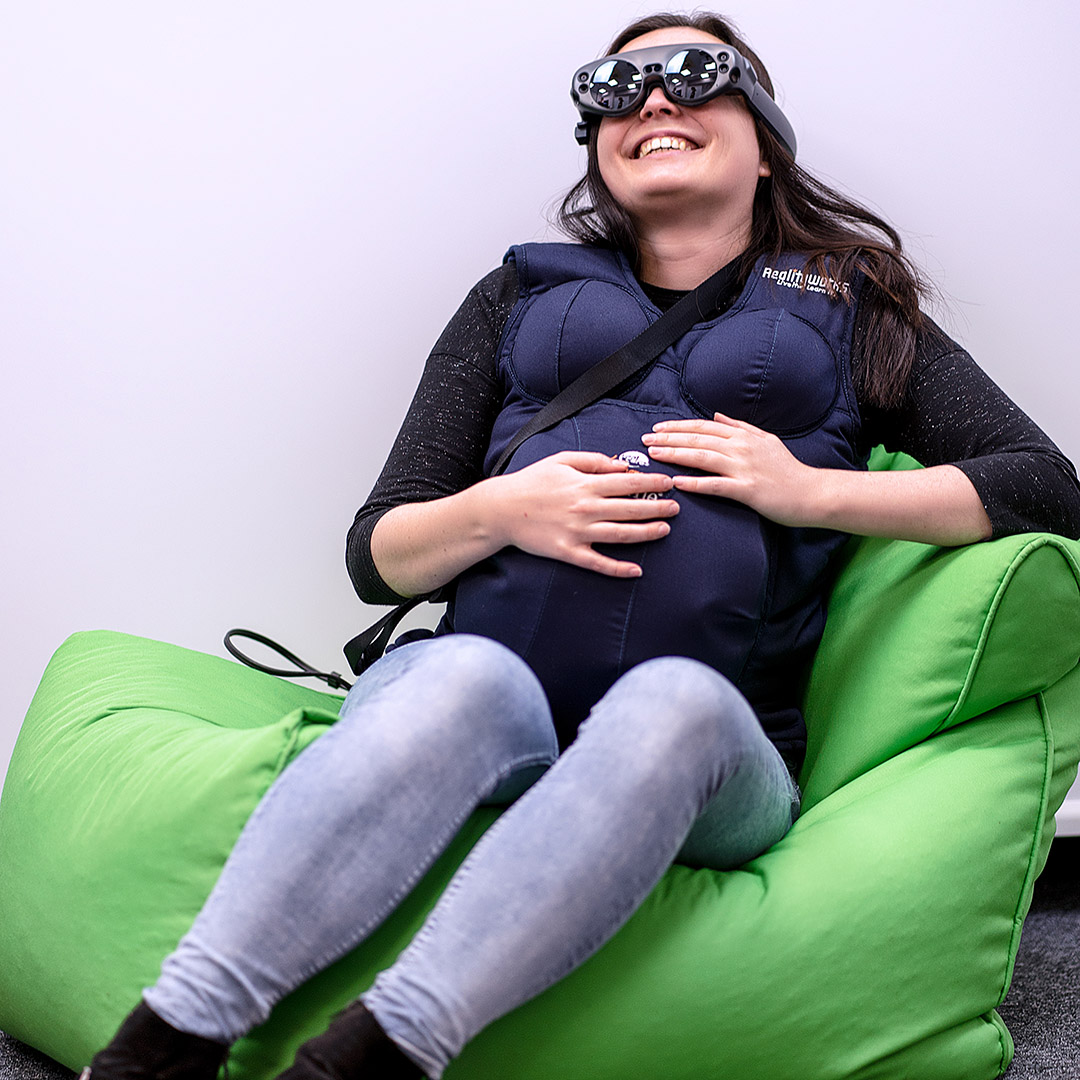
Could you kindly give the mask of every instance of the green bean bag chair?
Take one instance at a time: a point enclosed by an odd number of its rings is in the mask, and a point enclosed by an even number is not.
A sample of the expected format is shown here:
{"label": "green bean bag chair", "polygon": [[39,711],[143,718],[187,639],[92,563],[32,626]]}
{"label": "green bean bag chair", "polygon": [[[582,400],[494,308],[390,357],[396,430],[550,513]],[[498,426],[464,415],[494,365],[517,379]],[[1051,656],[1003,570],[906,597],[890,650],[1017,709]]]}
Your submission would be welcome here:
{"label": "green bean bag chair", "polygon": [[[762,1080],[967,1080],[1001,1075],[1013,1056],[1012,1040],[995,1010],[1007,991],[1024,916],[1080,753],[1080,544],[1045,535],[1025,535],[953,551],[896,541],[852,540],[834,587],[828,626],[806,693],[809,740],[803,815],[783,842],[739,870],[724,873],[673,866],[622,931],[574,974],[483,1032],[448,1070],[450,1080],[698,1080],[744,1076]],[[174,646],[109,632],[78,633],[60,647],[45,674],[14,751],[0,809],[0,1029],[77,1069],[107,1041],[200,908],[248,814],[280,770],[335,720],[338,698]],[[396,913],[367,942],[280,1003],[266,1024],[235,1045],[228,1067],[234,1080],[271,1077],[403,948],[495,811],[480,811]]]}

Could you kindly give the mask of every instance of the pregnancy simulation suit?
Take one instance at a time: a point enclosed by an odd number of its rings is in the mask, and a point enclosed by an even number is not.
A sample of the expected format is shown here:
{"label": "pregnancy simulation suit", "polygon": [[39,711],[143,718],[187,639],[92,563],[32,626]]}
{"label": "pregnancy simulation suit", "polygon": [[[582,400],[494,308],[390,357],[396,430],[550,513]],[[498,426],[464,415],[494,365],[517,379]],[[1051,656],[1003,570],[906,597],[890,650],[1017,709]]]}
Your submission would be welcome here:
{"label": "pregnancy simulation suit", "polygon": [[[845,536],[824,529],[791,529],[771,522],[742,504],[712,496],[673,492],[681,507],[668,536],[642,545],[613,545],[609,553],[642,564],[642,577],[620,580],[508,547],[461,575],[447,613],[447,629],[483,634],[504,643],[528,661],[548,692],[561,739],[567,742],[592,705],[623,671],[649,658],[676,654],[702,660],[730,678],[751,702],[770,738],[789,762],[800,759],[806,733],[798,705],[803,677],[824,629],[824,571]],[[803,258],[759,259],[738,298],[725,313],[695,326],[627,385],[552,428],[529,438],[513,455],[508,472],[561,450],[597,451],[626,461],[633,468],[684,472],[650,460],[640,439],[657,421],[724,414],[774,432],[800,461],[820,468],[864,468],[856,448],[860,419],[850,379],[849,360],[859,281],[829,282],[805,271]],[[484,464],[489,471],[520,426],[579,375],[660,317],[620,253],[571,244],[527,244],[508,252],[519,273],[520,293],[499,347],[498,366],[504,397]]]}

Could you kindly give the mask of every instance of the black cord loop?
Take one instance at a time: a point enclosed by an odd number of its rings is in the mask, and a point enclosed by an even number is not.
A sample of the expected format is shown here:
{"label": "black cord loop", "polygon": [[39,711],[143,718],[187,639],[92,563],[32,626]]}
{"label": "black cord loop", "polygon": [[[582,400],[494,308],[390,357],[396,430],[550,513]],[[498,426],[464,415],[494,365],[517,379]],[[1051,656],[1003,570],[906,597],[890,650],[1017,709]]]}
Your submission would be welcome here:
{"label": "black cord loop", "polygon": [[[331,689],[349,690],[352,685],[336,672],[322,672],[317,670],[280,644],[254,631],[234,627],[224,635],[224,645],[229,653],[246,665],[267,674],[288,678],[314,677],[325,681]],[[285,659],[296,665],[297,670],[271,668],[243,653],[233,642],[234,637],[246,638],[257,642],[276,652]]]}

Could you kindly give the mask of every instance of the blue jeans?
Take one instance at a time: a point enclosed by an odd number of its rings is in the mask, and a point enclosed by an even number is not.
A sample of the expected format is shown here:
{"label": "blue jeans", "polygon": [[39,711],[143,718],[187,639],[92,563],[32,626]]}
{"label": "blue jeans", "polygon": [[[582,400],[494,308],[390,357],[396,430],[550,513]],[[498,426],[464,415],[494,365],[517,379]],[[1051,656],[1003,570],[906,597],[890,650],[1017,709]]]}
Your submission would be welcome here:
{"label": "blue jeans", "polygon": [[343,705],[341,719],[285,769],[252,814],[203,909],[143,997],[158,1014],[181,1030],[230,1043],[264,1020],[278,999],[360,943],[402,900],[480,802],[514,801],[465,860],[414,941],[363,997],[369,1009],[402,1050],[435,1079],[477,1031],[562,978],[608,940],[641,903],[673,860],[722,869],[740,865],[782,838],[798,813],[798,790],[746,701],[721,674],[682,657],[651,660],[624,674],[593,709],[575,740],[560,757],[544,692],[525,662],[496,642],[467,635],[448,635],[396,648],[359,678]]}

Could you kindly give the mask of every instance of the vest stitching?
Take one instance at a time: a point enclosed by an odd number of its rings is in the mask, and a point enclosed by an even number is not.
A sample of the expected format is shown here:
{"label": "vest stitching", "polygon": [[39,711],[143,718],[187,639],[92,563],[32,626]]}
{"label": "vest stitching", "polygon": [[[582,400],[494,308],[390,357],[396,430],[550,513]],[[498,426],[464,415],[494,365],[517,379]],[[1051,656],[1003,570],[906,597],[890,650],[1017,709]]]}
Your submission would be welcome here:
{"label": "vest stitching", "polygon": [[564,305],[558,325],[554,347],[554,368],[556,395],[563,387],[561,373],[561,349],[564,330],[572,307],[585,288],[587,281],[583,280],[578,284]]}
{"label": "vest stitching", "polygon": [[862,425],[862,415],[854,390],[851,374],[851,345],[854,335],[854,327],[861,298],[862,288],[865,279],[857,273],[852,284],[853,300],[848,304],[841,335],[842,355],[838,358],[841,388],[846,410],[853,423],[854,431],[849,434],[852,444],[856,444]]}
{"label": "vest stitching", "polygon": [[734,683],[740,687],[752,661],[772,612],[773,597],[777,558],[777,549],[775,533],[777,526],[768,519],[761,517],[761,533],[766,549],[766,579],[763,584],[761,606],[761,616],[758,620],[755,635],[746,654],[744,662]]}
{"label": "vest stitching", "polygon": [[[620,675],[624,672],[625,656],[627,640],[631,618],[635,604],[640,578],[633,581],[626,605],[618,655],[616,670]],[[643,548],[640,563],[643,572],[649,548],[647,543]]]}
{"label": "vest stitching", "polygon": [[775,354],[780,325],[783,321],[786,311],[781,308],[774,322],[772,339],[768,355],[765,361],[764,369],[758,382],[757,391],[747,418],[749,422],[753,423],[757,413],[764,387],[767,381],[772,361]]}

